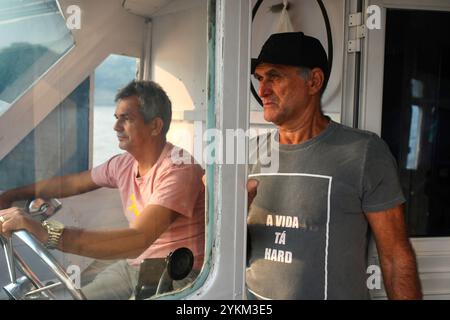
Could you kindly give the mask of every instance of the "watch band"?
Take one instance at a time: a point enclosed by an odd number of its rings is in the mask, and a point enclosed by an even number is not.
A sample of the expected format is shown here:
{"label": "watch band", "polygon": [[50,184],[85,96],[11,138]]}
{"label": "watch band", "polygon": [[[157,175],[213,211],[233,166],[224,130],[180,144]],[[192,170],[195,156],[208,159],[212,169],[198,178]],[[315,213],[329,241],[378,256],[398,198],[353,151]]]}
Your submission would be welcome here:
{"label": "watch band", "polygon": [[51,220],[47,220],[42,223],[42,224],[47,230],[48,235],[48,239],[46,244],[44,245],[49,249],[53,249],[57,248],[61,240],[62,235],[64,230],[64,226],[61,222]]}

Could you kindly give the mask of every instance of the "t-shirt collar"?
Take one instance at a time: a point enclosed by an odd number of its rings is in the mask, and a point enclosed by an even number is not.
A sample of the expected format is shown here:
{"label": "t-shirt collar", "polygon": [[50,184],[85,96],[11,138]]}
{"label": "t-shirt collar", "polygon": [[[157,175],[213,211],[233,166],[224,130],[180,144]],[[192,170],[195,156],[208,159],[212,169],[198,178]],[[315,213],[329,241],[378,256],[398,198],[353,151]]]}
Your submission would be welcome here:
{"label": "t-shirt collar", "polygon": [[277,129],[275,133],[271,135],[272,137],[272,142],[275,147],[279,150],[295,150],[304,149],[316,143],[321,141],[331,133],[337,127],[337,123],[330,119],[329,122],[328,126],[318,135],[313,138],[299,144],[280,144],[279,141],[279,132]]}
{"label": "t-shirt collar", "polygon": [[138,177],[137,178],[138,172],[138,162],[135,158],[133,168],[133,175],[136,180],[140,181],[144,180],[153,175],[153,173],[158,166],[159,166],[170,150],[172,145],[170,142],[166,142],[164,147],[157,161],[145,175]]}

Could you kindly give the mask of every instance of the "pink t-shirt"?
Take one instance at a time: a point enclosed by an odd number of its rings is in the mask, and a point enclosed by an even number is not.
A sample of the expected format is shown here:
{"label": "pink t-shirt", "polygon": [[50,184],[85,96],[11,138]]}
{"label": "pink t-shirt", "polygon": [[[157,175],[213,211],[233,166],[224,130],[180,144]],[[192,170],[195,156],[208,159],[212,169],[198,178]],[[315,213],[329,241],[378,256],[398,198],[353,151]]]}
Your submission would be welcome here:
{"label": "pink t-shirt", "polygon": [[[145,258],[161,258],[166,256],[177,248],[184,247],[191,249],[194,255],[194,269],[200,269],[203,263],[204,254],[205,200],[204,186],[201,179],[204,171],[198,164],[178,164],[172,160],[171,155],[174,147],[171,143],[167,143],[155,165],[143,176],[138,178],[138,163],[131,154],[127,153],[115,156],[100,166],[93,168],[91,173],[93,181],[99,186],[111,188],[118,188],[120,192],[124,213],[129,222],[133,221],[143,210],[148,205],[159,205],[177,212],[179,215],[169,227],[155,242],[136,259],[129,260],[130,265],[139,265]],[[183,158],[187,155],[194,163],[192,157],[184,150]]]}

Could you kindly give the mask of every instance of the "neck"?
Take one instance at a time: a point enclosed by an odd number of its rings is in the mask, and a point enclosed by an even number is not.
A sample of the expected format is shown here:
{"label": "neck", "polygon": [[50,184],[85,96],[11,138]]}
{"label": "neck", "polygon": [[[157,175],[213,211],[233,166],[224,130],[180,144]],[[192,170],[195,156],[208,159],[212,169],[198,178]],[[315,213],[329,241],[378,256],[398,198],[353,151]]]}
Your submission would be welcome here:
{"label": "neck", "polygon": [[279,126],[280,144],[299,144],[311,139],[317,136],[326,129],[329,123],[329,119],[322,114],[319,102],[315,108],[311,108],[306,110],[299,118],[292,121],[283,125]]}
{"label": "neck", "polygon": [[144,176],[154,165],[158,160],[166,144],[166,139],[162,139],[157,141],[149,143],[149,144],[142,148],[132,154],[138,163],[138,176]]}

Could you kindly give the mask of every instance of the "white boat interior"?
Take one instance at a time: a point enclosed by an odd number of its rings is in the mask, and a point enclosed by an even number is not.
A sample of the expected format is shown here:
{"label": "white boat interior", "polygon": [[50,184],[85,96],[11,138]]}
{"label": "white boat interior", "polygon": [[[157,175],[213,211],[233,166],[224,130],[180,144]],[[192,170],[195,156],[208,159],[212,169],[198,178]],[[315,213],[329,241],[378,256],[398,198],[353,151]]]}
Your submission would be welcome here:
{"label": "white boat interior", "polygon": [[[173,117],[168,140],[192,153],[206,171],[207,203],[205,264],[197,280],[185,289],[165,294],[164,299],[243,299],[246,258],[246,194],[243,188],[246,181],[248,155],[244,145],[243,164],[212,164],[205,162],[206,128],[271,130],[274,126],[264,120],[262,109],[252,91],[257,84],[250,74],[250,58],[255,57],[269,35],[280,30],[282,0],[2,0],[0,4],[0,190],[6,190],[47,178],[92,169],[120,151],[113,128],[115,104],[114,99],[117,90],[133,79],[154,80],[163,87],[172,101]],[[386,141],[397,161],[403,190],[407,198],[406,217],[411,240],[417,256],[424,299],[450,299],[450,63],[445,59],[450,53],[450,0],[293,0],[287,12],[293,29],[319,38],[332,61],[331,78],[322,99],[324,113],[337,122],[377,133]],[[93,192],[61,200],[63,207],[56,217],[66,225],[92,229],[127,226],[118,190],[103,188]],[[112,262],[62,253],[55,250],[50,252],[67,272],[74,266],[78,267],[83,285]],[[40,278],[55,281],[55,275],[20,239],[14,238],[14,245]],[[10,282],[6,258],[0,254],[0,288]],[[371,289],[372,299],[386,299],[382,284]],[[368,265],[379,265],[373,241],[368,254]]]}

